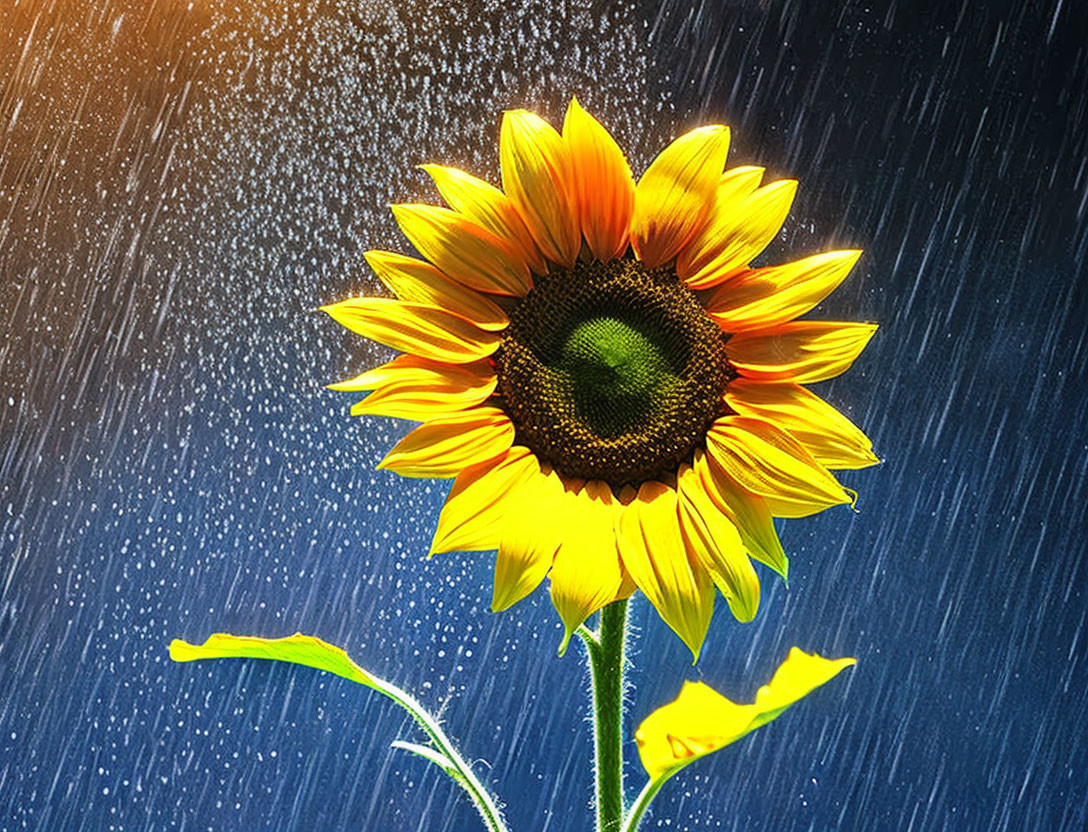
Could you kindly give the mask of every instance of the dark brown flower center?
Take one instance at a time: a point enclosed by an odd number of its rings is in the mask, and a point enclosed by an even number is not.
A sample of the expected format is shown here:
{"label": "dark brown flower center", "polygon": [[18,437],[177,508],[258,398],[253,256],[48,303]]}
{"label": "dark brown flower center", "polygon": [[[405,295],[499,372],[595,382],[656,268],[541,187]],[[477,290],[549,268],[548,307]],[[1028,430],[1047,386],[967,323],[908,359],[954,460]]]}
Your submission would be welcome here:
{"label": "dark brown flower center", "polygon": [[517,429],[517,440],[567,477],[604,480],[617,489],[673,473],[703,441],[708,428],[721,411],[721,394],[734,374],[725,356],[725,336],[670,267],[646,269],[633,257],[609,261],[579,261],[572,269],[557,269],[538,279],[533,289],[511,310],[511,321],[495,359],[502,403]]}

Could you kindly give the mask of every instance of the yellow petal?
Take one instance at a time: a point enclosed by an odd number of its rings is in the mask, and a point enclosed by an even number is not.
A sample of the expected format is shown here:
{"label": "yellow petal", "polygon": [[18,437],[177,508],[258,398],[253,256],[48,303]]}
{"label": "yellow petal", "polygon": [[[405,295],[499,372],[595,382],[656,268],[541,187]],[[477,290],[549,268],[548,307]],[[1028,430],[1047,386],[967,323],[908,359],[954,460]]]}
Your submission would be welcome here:
{"label": "yellow petal", "polygon": [[642,484],[635,498],[622,512],[619,525],[620,552],[624,566],[638,587],[658,611],[662,618],[688,646],[696,661],[708,628],[713,608],[714,587],[706,571],[696,562],[694,569],[681,536],[676,491],[660,482],[648,481]]}
{"label": "yellow petal", "polygon": [[500,149],[503,189],[511,199],[543,254],[552,261],[570,267],[580,251],[581,241],[575,196],[572,191],[569,152],[559,133],[536,114],[523,110],[515,110],[504,113],[500,135]]}
{"label": "yellow petal", "polygon": [[771,327],[788,322],[810,311],[843,281],[862,253],[856,250],[825,252],[790,263],[745,272],[721,286],[711,295],[706,304],[707,311],[725,331],[732,333],[750,329]]}
{"label": "yellow petal", "polygon": [[561,654],[565,650],[571,636],[589,615],[616,599],[623,584],[623,572],[617,546],[615,524],[618,512],[610,487],[601,480],[588,481],[580,488],[567,490],[562,542],[554,560],[550,576],[552,602],[565,626],[565,633],[560,649]]}
{"label": "yellow petal", "polygon": [[[383,367],[387,369],[380,383],[372,385],[374,392],[351,408],[352,415],[377,415],[423,421],[479,405],[491,396],[497,385],[497,378],[489,362],[482,361],[459,365],[443,364],[416,358],[412,363],[393,361]],[[341,383],[340,389],[368,389],[356,386],[360,377],[367,384],[376,373],[372,371],[349,382]]]}
{"label": "yellow petal", "polygon": [[[353,378],[327,385],[330,390],[356,392],[376,389],[389,381],[405,377],[409,374],[415,373],[426,374],[426,368],[437,366],[449,366],[414,355],[400,354],[386,363],[366,371]],[[486,363],[485,360],[465,366],[475,367]]]}
{"label": "yellow petal", "polygon": [[814,321],[797,321],[770,328],[741,332],[731,337],[725,346],[729,362],[745,377],[759,380],[810,383],[835,377],[848,369],[867,344],[877,329],[876,324]]}
{"label": "yellow petal", "polygon": [[391,470],[403,476],[418,477],[454,477],[467,467],[496,458],[511,447],[514,437],[514,427],[504,412],[496,407],[479,406],[469,410],[437,417],[415,429],[402,439],[383,459],[378,468]]}
{"label": "yellow petal", "polygon": [[565,497],[562,479],[547,466],[542,466],[534,456],[524,476],[515,483],[505,502],[495,566],[492,611],[499,612],[521,600],[535,589],[548,573],[560,543]]}
{"label": "yellow petal", "polygon": [[364,257],[382,282],[399,300],[440,308],[468,319],[482,329],[490,331],[503,330],[508,324],[508,318],[505,312],[489,298],[477,291],[455,282],[434,266],[422,260],[397,253],[372,250],[364,253]]}
{"label": "yellow petal", "polygon": [[421,254],[452,279],[472,289],[503,295],[524,296],[532,286],[528,268],[509,245],[492,233],[454,211],[436,206],[416,204],[392,205],[393,213],[403,233]]}
{"label": "yellow petal", "polygon": [[402,381],[412,381],[420,384],[435,380],[435,373],[455,370],[475,377],[477,386],[485,384],[495,374],[489,359],[481,359],[473,362],[452,365],[409,354],[399,354],[387,363],[366,371],[350,379],[327,385],[328,389],[352,392],[371,390],[376,390],[391,382]]}
{"label": "yellow petal", "polygon": [[320,308],[339,323],[354,332],[400,351],[410,353],[436,361],[452,363],[468,363],[492,354],[501,342],[501,334],[482,330],[461,316],[434,307],[384,298],[352,298]]}
{"label": "yellow petal", "polygon": [[714,505],[694,469],[682,464],[678,473],[679,513],[682,536],[689,552],[694,552],[726,599],[734,616],[741,622],[752,621],[758,610],[760,591],[759,580],[746,553],[740,534],[732,522]]}
{"label": "yellow petal", "polygon": [[627,248],[630,225],[635,203],[635,187],[629,164],[621,149],[604,127],[582,108],[576,98],[572,98],[563,126],[562,136],[569,150],[572,168],[571,180],[576,198],[580,228],[593,255],[603,262],[618,257]]}
{"label": "yellow petal", "polygon": [[752,557],[770,568],[786,579],[788,578],[788,560],[775,530],[771,512],[765,500],[746,491],[730,478],[720,466],[703,450],[697,449],[694,456],[693,469],[703,489],[715,507],[724,514],[737,529],[745,548]]}
{"label": "yellow petal", "polygon": [[515,446],[495,459],[466,468],[457,476],[441,511],[429,554],[456,551],[481,551],[498,549],[505,501],[514,484],[525,478],[530,470],[538,468],[536,460],[528,450],[520,446]]}
{"label": "yellow petal", "polygon": [[512,202],[502,191],[483,180],[455,168],[431,164],[421,166],[432,178],[441,195],[452,209],[463,214],[513,247],[519,257],[535,272],[543,274],[546,270],[545,260]]}
{"label": "yellow petal", "polygon": [[819,463],[830,469],[855,469],[880,462],[872,450],[872,441],[847,418],[820,397],[801,386],[791,382],[764,382],[740,378],[730,383],[726,390],[725,400],[737,414],[752,416],[770,422],[787,431],[807,449]]}
{"label": "yellow petal", "polygon": [[778,233],[787,216],[796,192],[797,182],[793,180],[779,180],[757,189],[732,211],[718,215],[713,225],[707,228],[699,244],[701,255],[682,264],[682,276],[692,289],[707,289],[719,284],[745,269],[751,261],[762,252]]}
{"label": "yellow petal", "polygon": [[650,268],[673,259],[701,228],[713,204],[728,150],[730,129],[722,125],[710,125],[693,130],[676,139],[659,154],[638,182],[631,231],[631,241],[637,256]]}
{"label": "yellow petal", "polygon": [[754,704],[742,705],[733,702],[701,682],[686,682],[676,700],[655,710],[641,723],[635,735],[642,764],[652,780],[664,780],[694,760],[727,746],[776,718],[792,705],[857,661],[853,658],[827,659],[815,654],[808,654],[794,647],[768,684],[758,690]]}
{"label": "yellow petal", "polygon": [[701,264],[706,264],[719,252],[720,244],[716,230],[722,222],[734,216],[760,184],[766,170],[761,166],[740,166],[724,171],[719,178],[712,206],[698,232],[679,254],[676,262],[677,274],[683,279],[691,277]]}
{"label": "yellow petal", "polygon": [[847,493],[827,470],[822,466],[793,438],[770,423],[744,416],[727,416],[715,421],[707,435],[707,450],[728,475],[746,490],[773,502],[772,509],[781,516],[794,517],[805,516],[834,505],[851,502]]}

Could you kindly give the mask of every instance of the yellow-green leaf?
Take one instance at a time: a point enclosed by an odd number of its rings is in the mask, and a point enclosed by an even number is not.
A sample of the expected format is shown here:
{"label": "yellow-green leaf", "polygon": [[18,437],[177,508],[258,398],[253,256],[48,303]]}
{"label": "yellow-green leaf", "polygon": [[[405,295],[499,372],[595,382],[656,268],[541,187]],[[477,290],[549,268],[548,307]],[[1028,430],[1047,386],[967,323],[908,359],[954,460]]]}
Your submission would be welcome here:
{"label": "yellow-green leaf", "polygon": [[501,812],[495,800],[454,747],[436,718],[429,714],[418,701],[404,690],[369,673],[353,662],[343,649],[331,645],[315,637],[297,633],[289,637],[274,639],[218,633],[212,635],[200,646],[176,639],[169,644],[170,657],[175,661],[182,662],[204,659],[231,658],[253,658],[288,662],[332,673],[371,688],[387,696],[407,711],[435,745],[431,748],[412,743],[396,742],[393,746],[408,750],[437,765],[466,791],[490,829],[505,832],[506,827],[501,818]]}
{"label": "yellow-green leaf", "polygon": [[201,645],[194,645],[179,639],[173,640],[169,646],[170,658],[178,662],[222,658],[250,658],[281,661],[297,664],[329,672],[358,683],[380,690],[379,681],[353,662],[343,649],[331,645],[315,637],[297,633],[291,636],[275,639],[217,633],[212,635]]}
{"label": "yellow-green leaf", "polygon": [[831,679],[843,669],[856,663],[854,658],[827,659],[815,654],[808,654],[794,647],[768,684],[760,688],[752,705],[736,704],[701,682],[686,682],[676,700],[654,711],[640,724],[635,736],[642,764],[652,779],[663,781],[694,760],[727,746],[777,717],[791,705]]}

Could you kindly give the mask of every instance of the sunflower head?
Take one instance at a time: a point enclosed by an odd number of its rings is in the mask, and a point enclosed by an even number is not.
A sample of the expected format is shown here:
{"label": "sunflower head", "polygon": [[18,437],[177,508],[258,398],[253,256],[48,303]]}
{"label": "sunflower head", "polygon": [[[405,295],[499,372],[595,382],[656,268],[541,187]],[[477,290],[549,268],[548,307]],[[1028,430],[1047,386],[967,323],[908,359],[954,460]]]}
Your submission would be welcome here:
{"label": "sunflower head", "polygon": [[797,190],[793,180],[764,182],[761,167],[725,167],[730,131],[720,124],[697,128],[669,144],[636,183],[623,153],[605,129],[572,99],[561,132],[527,110],[505,112],[500,137],[502,190],[457,169],[424,164],[446,206],[394,205],[397,222],[423,259],[372,251],[366,258],[393,298],[352,298],[323,308],[338,322],[403,354],[334,388],[369,393],[352,411],[421,421],[380,465],[407,476],[456,478],[438,520],[431,551],[497,550],[493,609],[506,609],[549,578],[552,599],[569,635],[594,611],[639,589],[697,656],[718,590],[739,620],[751,620],[758,608],[759,584],[752,558],[785,576],[787,563],[771,518],[803,516],[852,499],[829,471],[875,463],[870,441],[852,423],[803,385],[836,376],[850,366],[876,329],[870,324],[799,320],[843,281],[861,252],[827,251],[779,266],[750,265],[778,233]]}

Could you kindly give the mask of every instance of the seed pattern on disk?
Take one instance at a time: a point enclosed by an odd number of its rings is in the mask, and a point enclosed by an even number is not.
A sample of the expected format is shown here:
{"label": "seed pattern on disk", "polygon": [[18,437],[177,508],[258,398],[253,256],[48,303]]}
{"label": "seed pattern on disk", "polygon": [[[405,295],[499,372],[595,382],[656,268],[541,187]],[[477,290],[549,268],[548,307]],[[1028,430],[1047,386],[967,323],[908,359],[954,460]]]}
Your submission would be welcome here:
{"label": "seed pattern on disk", "polygon": [[555,269],[538,279],[533,289],[516,304],[495,361],[502,404],[517,429],[517,440],[567,477],[604,480],[616,489],[674,472],[702,442],[712,421],[722,412],[722,393],[734,374],[725,355],[725,337],[691,291],[682,284],[669,266],[648,270],[632,257],[609,261],[579,261],[572,269]]}

